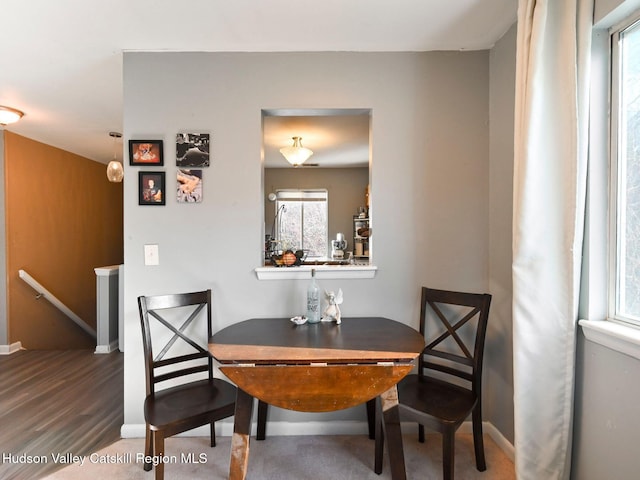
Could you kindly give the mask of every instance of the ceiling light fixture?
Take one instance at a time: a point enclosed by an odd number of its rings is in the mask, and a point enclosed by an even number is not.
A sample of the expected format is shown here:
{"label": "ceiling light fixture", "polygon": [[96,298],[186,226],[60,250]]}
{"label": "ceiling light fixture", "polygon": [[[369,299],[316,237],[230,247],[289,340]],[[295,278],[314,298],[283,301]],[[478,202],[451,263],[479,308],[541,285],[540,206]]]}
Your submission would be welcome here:
{"label": "ceiling light fixture", "polygon": [[296,136],[292,137],[293,141],[293,145],[288,147],[284,147],[280,149],[280,151],[287,161],[292,165],[296,167],[304,163],[313,153],[310,149],[303,147],[301,142],[303,138]]}
{"label": "ceiling light fixture", "polygon": [[118,132],[109,132],[109,136],[111,136],[114,140],[114,153],[113,160],[108,164],[106,173],[109,181],[115,183],[122,182],[124,176],[124,172],[122,163],[117,160],[117,139],[121,138],[122,134]]}
{"label": "ceiling light fixture", "polygon": [[0,125],[5,126],[16,122],[20,120],[24,114],[23,112],[13,108],[0,105]]}

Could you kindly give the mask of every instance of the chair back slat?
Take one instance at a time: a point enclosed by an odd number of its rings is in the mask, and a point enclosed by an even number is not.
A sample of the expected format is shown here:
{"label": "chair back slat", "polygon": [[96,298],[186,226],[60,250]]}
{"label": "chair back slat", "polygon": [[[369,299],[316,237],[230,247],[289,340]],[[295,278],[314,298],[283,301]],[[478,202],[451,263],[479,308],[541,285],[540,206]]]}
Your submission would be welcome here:
{"label": "chair back slat", "polygon": [[492,295],[441,290],[422,287],[420,319],[420,332],[425,336],[427,345],[419,358],[419,375],[431,376],[430,372],[437,371],[441,375],[456,377],[468,382],[473,391],[480,391],[485,337],[491,299]]}
{"label": "chair back slat", "polygon": [[432,370],[436,370],[471,382],[473,379],[471,373],[462,371],[458,369],[437,363],[430,362],[424,361],[424,367]]}
{"label": "chair back slat", "polygon": [[[199,292],[138,297],[138,303],[142,328],[145,359],[146,389],[147,396],[154,393],[156,384],[172,379],[203,372],[207,372],[209,380],[213,378],[213,361],[205,345],[212,334],[211,311],[211,290]],[[199,332],[200,336],[192,338],[188,332],[197,330],[195,325],[201,320],[206,322],[206,329],[201,328]],[[160,345],[159,332],[168,332],[173,334],[167,342],[166,333],[162,333],[165,339]],[[190,353],[179,349],[189,348],[196,351]],[[175,366],[173,370],[167,372],[167,367]],[[150,324],[154,320],[155,328]],[[159,351],[154,356],[154,350]]]}
{"label": "chair back slat", "polygon": [[210,299],[210,290],[205,290],[205,291],[186,293],[172,294],[149,296],[144,297],[148,310],[161,310],[181,307],[186,305],[201,304],[206,304]]}
{"label": "chair back slat", "polygon": [[197,373],[204,372],[208,372],[208,365],[201,365],[197,366],[175,370],[164,374],[155,374],[155,382],[156,384],[175,378],[191,375]]}
{"label": "chair back slat", "polygon": [[422,354],[444,359],[464,365],[471,367],[475,364],[473,358],[469,358],[465,356],[461,356],[453,353],[440,351],[431,349],[426,349]]}
{"label": "chair back slat", "polygon": [[208,351],[203,353],[195,353],[187,355],[183,355],[176,357],[169,358],[157,361],[154,361],[154,367],[159,368],[185,362],[201,359],[203,358],[208,359],[209,355]]}

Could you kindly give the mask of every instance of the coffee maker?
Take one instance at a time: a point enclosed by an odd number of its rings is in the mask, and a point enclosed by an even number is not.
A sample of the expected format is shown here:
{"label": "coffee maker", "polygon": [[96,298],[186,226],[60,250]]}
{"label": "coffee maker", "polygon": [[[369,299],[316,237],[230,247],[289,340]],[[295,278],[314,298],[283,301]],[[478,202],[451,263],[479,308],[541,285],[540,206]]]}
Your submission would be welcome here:
{"label": "coffee maker", "polygon": [[332,250],[331,254],[333,259],[343,259],[345,250],[347,247],[347,241],[346,241],[343,233],[337,233],[336,239],[331,241]]}

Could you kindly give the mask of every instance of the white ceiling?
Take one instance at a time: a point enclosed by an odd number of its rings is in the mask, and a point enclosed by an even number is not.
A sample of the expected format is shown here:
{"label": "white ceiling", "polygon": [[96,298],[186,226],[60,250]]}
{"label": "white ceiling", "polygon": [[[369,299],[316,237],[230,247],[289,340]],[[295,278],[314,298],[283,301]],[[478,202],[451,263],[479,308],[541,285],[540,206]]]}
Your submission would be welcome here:
{"label": "white ceiling", "polygon": [[253,51],[398,51],[473,50],[490,48],[516,20],[517,0],[180,0],[2,0],[0,7],[0,104],[25,111],[24,119],[6,129],[21,135],[102,162],[108,162],[113,155],[113,140],[108,135],[108,131],[122,131],[122,51]]}
{"label": "white ceiling", "polygon": [[281,147],[293,145],[293,135],[301,138],[302,145],[313,150],[313,155],[302,165],[306,167],[314,166],[339,168],[348,167],[368,167],[370,154],[369,150],[370,110],[347,110],[312,110],[294,111],[280,110],[267,112],[263,117],[264,166],[270,168],[290,168],[291,166],[279,151]]}

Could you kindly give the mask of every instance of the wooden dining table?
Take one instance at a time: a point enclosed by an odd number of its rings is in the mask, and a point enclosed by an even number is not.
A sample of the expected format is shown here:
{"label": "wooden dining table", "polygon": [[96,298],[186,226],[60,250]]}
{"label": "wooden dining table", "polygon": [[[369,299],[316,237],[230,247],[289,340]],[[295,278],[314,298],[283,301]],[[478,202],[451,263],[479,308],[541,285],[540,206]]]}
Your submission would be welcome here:
{"label": "wooden dining table", "polygon": [[393,480],[406,479],[396,384],[413,369],[413,363],[425,346],[423,337],[413,328],[391,319],[379,317],[345,317],[340,324],[333,322],[297,325],[286,318],[256,318],[234,324],[219,331],[209,339],[209,351],[220,364],[220,371],[238,386],[232,442],[229,480],[245,479],[248,467],[251,420],[254,398],[281,408],[305,412],[330,412],[363,404],[379,396]]}

